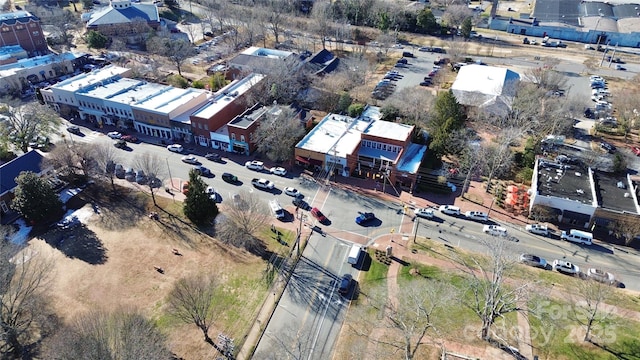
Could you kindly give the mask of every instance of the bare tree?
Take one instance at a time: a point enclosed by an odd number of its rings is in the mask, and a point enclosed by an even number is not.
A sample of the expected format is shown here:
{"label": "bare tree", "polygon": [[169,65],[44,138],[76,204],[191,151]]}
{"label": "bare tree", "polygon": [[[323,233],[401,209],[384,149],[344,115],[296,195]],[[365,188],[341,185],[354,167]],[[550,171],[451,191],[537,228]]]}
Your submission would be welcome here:
{"label": "bare tree", "polygon": [[468,43],[464,41],[457,39],[452,40],[446,42],[447,49],[447,53],[451,56],[452,61],[457,62],[463,60],[463,57],[468,54]]}
{"label": "bare tree", "polygon": [[9,242],[0,241],[0,354],[2,358],[22,358],[28,351],[28,347],[35,345],[50,332],[49,322],[54,318],[49,318],[48,301],[46,296],[53,263],[43,255],[32,251],[28,248],[20,250]]}
{"label": "bare tree", "polygon": [[114,192],[116,191],[115,182],[115,166],[121,159],[119,152],[115,147],[101,142],[94,147],[94,158],[98,169],[102,169],[102,171],[96,171],[96,177],[105,179],[109,181]]}
{"label": "bare tree", "polygon": [[534,220],[538,222],[557,221],[557,216],[555,212],[554,212],[552,208],[544,205],[537,204],[532,207],[529,217]]}
{"label": "bare tree", "polygon": [[524,72],[524,76],[531,82],[540,88],[547,90],[555,91],[565,89],[568,80],[566,76],[554,69],[555,66],[559,64],[559,59],[546,57],[542,59],[542,66],[529,68]]}
{"label": "bare tree", "polygon": [[473,257],[467,258],[458,258],[458,262],[462,271],[467,274],[467,294],[460,297],[462,304],[471,310],[481,320],[481,338],[487,341],[491,339],[491,329],[496,320],[508,314],[523,310],[518,305],[521,301],[525,301],[529,287],[529,282],[517,285],[508,285],[504,282],[516,267],[516,262],[508,256],[507,243],[502,239],[490,237],[480,240],[487,249],[487,259],[482,259]]}
{"label": "bare tree", "polygon": [[[595,328],[600,327],[604,328],[612,321],[611,307],[606,307],[606,302],[613,298],[613,289],[609,284],[593,280],[586,280],[584,281],[578,281],[574,283],[574,288],[571,292],[574,296],[575,305],[571,309],[568,315],[585,329],[584,342],[592,342],[592,332]],[[607,334],[603,330],[602,334]]]}
{"label": "bare tree", "polygon": [[326,40],[329,35],[331,31],[332,21],[332,7],[331,3],[323,2],[314,4],[311,15],[312,21],[312,28],[317,35],[320,36],[320,39],[323,49],[326,49]]}
{"label": "bare tree", "polygon": [[623,217],[615,220],[609,224],[608,229],[616,236],[623,239],[626,246],[630,245],[637,236],[640,235],[640,222],[636,219],[627,217]]}
{"label": "bare tree", "polygon": [[296,143],[305,135],[305,130],[297,116],[297,114],[291,107],[280,107],[276,114],[272,114],[271,112],[267,112],[267,116],[261,120],[254,134],[258,152],[266,154],[268,158],[274,161],[283,161],[292,159],[294,150]]}
{"label": "bare tree", "polygon": [[45,164],[54,168],[63,176],[75,180],[80,180],[85,179],[99,172],[104,172],[104,168],[100,170],[97,167],[94,156],[94,147],[88,144],[82,143],[68,143],[65,138],[65,144],[55,147],[44,160]]}
{"label": "bare tree", "polygon": [[458,28],[462,24],[464,20],[473,16],[473,12],[465,2],[464,4],[454,5],[448,5],[442,17],[442,19],[446,25],[452,28]]}
{"label": "bare tree", "polygon": [[34,139],[38,137],[47,137],[48,135],[56,133],[58,127],[61,123],[59,116],[53,110],[46,106],[33,102],[23,105],[15,101],[5,99],[0,105],[0,133],[8,138],[11,143],[25,153],[28,151],[29,143]]}
{"label": "bare tree", "polygon": [[[439,338],[438,327],[448,321],[445,315],[440,312],[447,304],[457,298],[456,290],[450,285],[440,281],[419,279],[414,281],[397,294],[397,299],[387,297],[386,288],[370,291],[367,300],[370,305],[362,309],[370,313],[371,307],[378,313],[378,317],[373,323],[362,326],[351,326],[351,330],[357,335],[365,338],[370,342],[379,345],[387,346],[403,353],[403,357],[408,360],[416,358],[420,346],[428,342],[430,338]],[[377,337],[371,336],[372,331],[377,330],[382,327],[384,336]],[[361,319],[366,319],[371,317],[362,315]]]}
{"label": "bare tree", "polygon": [[405,122],[415,124],[421,128],[425,128],[427,124],[429,111],[433,105],[435,98],[431,92],[419,91],[415,88],[405,88],[395,93],[385,101],[385,105],[391,105],[399,109],[403,117]]}
{"label": "bare tree", "polygon": [[287,20],[287,14],[290,10],[292,4],[287,0],[267,0],[267,8],[265,9],[267,16],[267,20],[269,24],[270,29],[274,36],[277,45],[280,41],[280,36],[284,30],[284,27]]}
{"label": "bare tree", "polygon": [[135,311],[120,309],[110,312],[102,310],[94,310],[78,316],[69,324],[59,329],[57,333],[45,346],[45,354],[47,358],[64,360],[83,359],[173,359],[171,352],[167,348],[165,336],[157,329],[151,321]]}
{"label": "bare tree", "polygon": [[288,328],[270,337],[273,344],[266,352],[256,354],[256,358],[268,360],[299,360],[308,359],[309,356],[313,347],[313,334],[309,331],[298,332],[297,329]]}
{"label": "bare tree", "polygon": [[264,201],[257,196],[257,194],[245,192],[240,192],[228,205],[226,211],[223,212],[225,219],[216,224],[216,235],[219,240],[225,243],[255,251],[261,250],[261,242],[256,236],[259,230],[266,226],[270,218],[268,209]]}
{"label": "bare tree", "polygon": [[146,185],[152,197],[154,205],[157,206],[155,195],[155,190],[161,187],[166,173],[166,166],[158,155],[146,152],[137,156],[134,161],[137,168],[143,171],[147,177]]}
{"label": "bare tree", "polygon": [[625,135],[625,139],[627,139],[633,129],[640,129],[640,91],[637,86],[637,82],[632,84],[625,84],[623,88],[613,92],[614,97],[615,95],[616,114],[618,122],[618,126],[622,129]]}
{"label": "bare tree", "polygon": [[147,49],[154,54],[167,58],[176,68],[179,74],[182,75],[181,72],[184,63],[187,59],[195,54],[195,50],[189,41],[182,39],[174,39],[162,33],[161,35],[153,37],[147,41]]}
{"label": "bare tree", "polygon": [[216,311],[216,303],[215,301],[217,288],[220,286],[215,277],[194,276],[196,277],[181,278],[177,281],[168,296],[169,309],[170,313],[178,319],[188,324],[193,323],[202,331],[205,341],[212,346],[222,354],[228,356],[213,340],[209,335],[208,332],[213,323],[213,319]]}

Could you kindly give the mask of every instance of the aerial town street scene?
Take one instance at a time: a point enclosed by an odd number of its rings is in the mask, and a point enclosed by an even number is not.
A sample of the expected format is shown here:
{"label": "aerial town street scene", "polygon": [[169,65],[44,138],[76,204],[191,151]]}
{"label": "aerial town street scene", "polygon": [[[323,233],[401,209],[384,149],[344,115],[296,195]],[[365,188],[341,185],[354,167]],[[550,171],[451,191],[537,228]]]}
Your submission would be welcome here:
{"label": "aerial town street scene", "polygon": [[299,360],[468,360],[607,360],[640,358],[640,0],[418,0],[3,0],[0,15],[0,359]]}

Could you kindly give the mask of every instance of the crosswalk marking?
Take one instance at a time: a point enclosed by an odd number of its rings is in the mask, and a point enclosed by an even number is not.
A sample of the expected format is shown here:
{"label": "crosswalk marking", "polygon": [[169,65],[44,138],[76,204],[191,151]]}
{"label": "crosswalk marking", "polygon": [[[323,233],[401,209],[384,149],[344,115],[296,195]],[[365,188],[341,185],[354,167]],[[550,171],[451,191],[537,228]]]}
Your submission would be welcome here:
{"label": "crosswalk marking", "polygon": [[101,134],[102,133],[95,131],[93,131],[83,136],[72,135],[72,139],[74,142],[89,143],[93,143],[95,139],[97,139]]}

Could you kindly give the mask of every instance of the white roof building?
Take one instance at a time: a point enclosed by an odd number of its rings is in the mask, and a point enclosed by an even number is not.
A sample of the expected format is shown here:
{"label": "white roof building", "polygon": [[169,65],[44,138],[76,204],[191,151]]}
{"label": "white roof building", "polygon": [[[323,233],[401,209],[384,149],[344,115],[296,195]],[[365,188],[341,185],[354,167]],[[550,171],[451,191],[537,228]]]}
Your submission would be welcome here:
{"label": "white roof building", "polygon": [[479,107],[490,113],[498,115],[503,115],[510,111],[512,102],[516,92],[516,87],[520,80],[520,75],[514,71],[504,68],[482,65],[472,64],[461,67],[455,81],[452,86],[451,89],[458,102],[463,105]]}

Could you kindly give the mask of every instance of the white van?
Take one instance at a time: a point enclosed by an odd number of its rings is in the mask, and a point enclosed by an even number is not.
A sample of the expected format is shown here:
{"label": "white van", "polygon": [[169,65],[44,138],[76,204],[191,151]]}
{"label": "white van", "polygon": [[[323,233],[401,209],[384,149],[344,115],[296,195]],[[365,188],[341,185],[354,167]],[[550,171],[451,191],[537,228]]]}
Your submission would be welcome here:
{"label": "white van", "polygon": [[349,252],[347,261],[349,264],[356,265],[359,263],[362,251],[362,247],[358,244],[353,244]]}
{"label": "white van", "polygon": [[274,216],[278,219],[282,219],[286,216],[283,209],[280,205],[278,201],[274,199],[274,200],[269,201],[269,206]]}
{"label": "white van", "polygon": [[588,232],[572,229],[568,233],[562,230],[561,239],[572,242],[580,244],[591,245],[593,240],[593,234]]}

